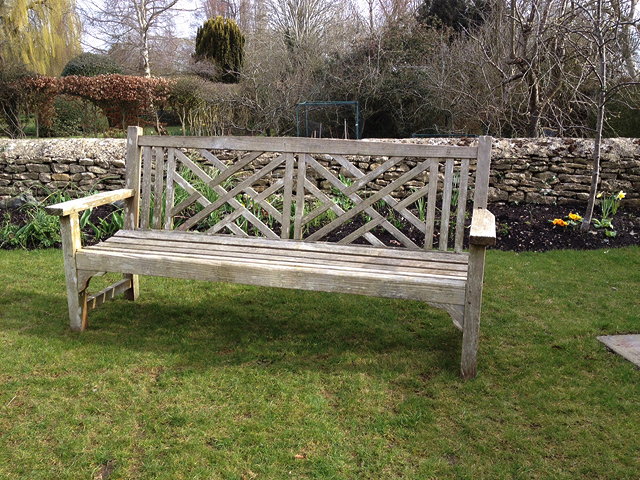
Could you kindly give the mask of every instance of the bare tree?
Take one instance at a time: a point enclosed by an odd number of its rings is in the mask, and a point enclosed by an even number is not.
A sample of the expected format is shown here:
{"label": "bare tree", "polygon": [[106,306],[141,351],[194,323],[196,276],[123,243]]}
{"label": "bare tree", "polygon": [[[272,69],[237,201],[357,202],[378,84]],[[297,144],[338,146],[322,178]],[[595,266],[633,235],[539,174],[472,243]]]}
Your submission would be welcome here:
{"label": "bare tree", "polygon": [[636,30],[640,23],[640,19],[635,11],[636,5],[635,0],[593,0],[577,4],[576,9],[579,14],[576,21],[567,29],[566,36],[576,39],[575,50],[595,85],[595,95],[582,95],[581,99],[595,108],[596,122],[594,135],[593,168],[588,202],[580,230],[586,231],[590,229],[600,180],[601,146],[603,131],[606,120],[608,103],[622,90],[629,86],[638,84],[635,65],[632,59],[638,46],[630,35],[631,29]]}
{"label": "bare tree", "polygon": [[270,0],[268,4],[268,14],[269,22],[272,28],[283,35],[288,45],[296,48],[313,44],[324,36],[329,27],[340,14],[345,6],[329,0]]}
{"label": "bare tree", "polygon": [[174,9],[179,0],[90,0],[85,2],[80,11],[85,25],[88,29],[88,34],[110,46],[120,43],[132,45],[139,60],[139,73],[147,77],[151,76],[150,57],[150,38],[154,35],[158,35],[173,22]]}

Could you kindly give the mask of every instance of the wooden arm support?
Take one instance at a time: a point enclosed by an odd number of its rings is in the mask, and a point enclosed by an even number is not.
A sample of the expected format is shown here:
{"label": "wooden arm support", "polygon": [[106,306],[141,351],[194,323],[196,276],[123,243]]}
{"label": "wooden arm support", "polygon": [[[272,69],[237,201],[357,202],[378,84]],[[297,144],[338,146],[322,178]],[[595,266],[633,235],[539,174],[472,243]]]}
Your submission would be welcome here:
{"label": "wooden arm support", "polygon": [[69,215],[73,213],[77,213],[90,208],[115,202],[116,201],[128,198],[133,197],[135,192],[133,189],[120,189],[112,191],[99,193],[82,198],[68,201],[46,207],[47,212],[52,215],[63,216]]}
{"label": "wooden arm support", "polygon": [[473,210],[470,233],[470,244],[477,246],[485,246],[494,245],[496,242],[496,234],[495,217],[491,212],[483,208],[477,208]]}

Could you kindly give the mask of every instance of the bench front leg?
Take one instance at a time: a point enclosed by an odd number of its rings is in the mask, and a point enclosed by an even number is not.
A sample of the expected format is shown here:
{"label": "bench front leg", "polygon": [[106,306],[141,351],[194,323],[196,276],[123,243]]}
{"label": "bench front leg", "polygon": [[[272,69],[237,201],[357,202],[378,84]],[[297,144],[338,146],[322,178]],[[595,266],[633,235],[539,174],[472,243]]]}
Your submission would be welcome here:
{"label": "bench front leg", "polygon": [[77,212],[73,212],[68,215],[65,215],[60,218],[64,265],[66,282],[67,298],[69,312],[70,324],[71,329],[75,331],[81,331],[85,329],[87,325],[86,283],[80,286],[78,279],[78,273],[76,265],[76,251],[81,248],[81,242],[79,220]]}

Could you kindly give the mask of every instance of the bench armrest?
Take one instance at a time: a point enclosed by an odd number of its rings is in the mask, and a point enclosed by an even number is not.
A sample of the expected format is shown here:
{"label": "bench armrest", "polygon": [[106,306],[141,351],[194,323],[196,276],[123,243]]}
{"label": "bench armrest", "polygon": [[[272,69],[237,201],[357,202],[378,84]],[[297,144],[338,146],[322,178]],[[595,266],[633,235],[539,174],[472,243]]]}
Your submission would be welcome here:
{"label": "bench armrest", "polygon": [[99,193],[82,198],[68,201],[45,207],[47,212],[52,215],[64,216],[98,206],[107,204],[134,196],[135,191],[132,189],[119,189],[112,191]]}
{"label": "bench armrest", "polygon": [[483,208],[478,208],[473,210],[470,233],[470,244],[478,246],[483,246],[494,245],[496,242],[496,234],[495,217],[491,212]]}

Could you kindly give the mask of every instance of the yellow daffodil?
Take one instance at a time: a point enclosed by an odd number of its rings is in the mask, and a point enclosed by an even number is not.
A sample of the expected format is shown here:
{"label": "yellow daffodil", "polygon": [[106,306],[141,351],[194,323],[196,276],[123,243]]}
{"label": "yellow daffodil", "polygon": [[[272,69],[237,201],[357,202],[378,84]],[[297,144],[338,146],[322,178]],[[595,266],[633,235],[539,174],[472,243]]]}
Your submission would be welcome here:
{"label": "yellow daffodil", "polygon": [[626,195],[626,193],[625,192],[621,190],[617,195],[616,198],[619,200],[624,199]]}
{"label": "yellow daffodil", "polygon": [[568,223],[562,219],[557,218],[552,221],[553,226],[554,225],[556,225],[564,227],[568,225]]}
{"label": "yellow daffodil", "polygon": [[577,221],[581,221],[582,219],[582,218],[579,214],[573,213],[571,213],[567,216],[572,220]]}
{"label": "yellow daffodil", "polygon": [[601,198],[603,194],[602,192],[599,192],[596,197],[599,198]]}

